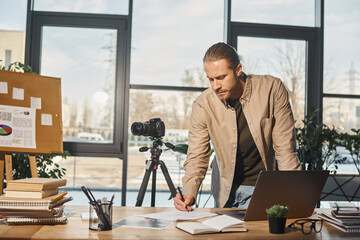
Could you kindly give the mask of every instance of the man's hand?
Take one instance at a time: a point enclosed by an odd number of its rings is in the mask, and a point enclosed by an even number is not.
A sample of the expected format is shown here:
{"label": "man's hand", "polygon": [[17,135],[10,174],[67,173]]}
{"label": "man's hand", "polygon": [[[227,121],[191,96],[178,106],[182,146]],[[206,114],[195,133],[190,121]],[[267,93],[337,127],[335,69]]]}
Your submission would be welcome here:
{"label": "man's hand", "polygon": [[193,196],[189,195],[183,195],[185,201],[182,201],[180,194],[178,193],[174,199],[174,204],[175,208],[181,211],[191,211],[194,210],[190,207],[195,203],[195,200]]}

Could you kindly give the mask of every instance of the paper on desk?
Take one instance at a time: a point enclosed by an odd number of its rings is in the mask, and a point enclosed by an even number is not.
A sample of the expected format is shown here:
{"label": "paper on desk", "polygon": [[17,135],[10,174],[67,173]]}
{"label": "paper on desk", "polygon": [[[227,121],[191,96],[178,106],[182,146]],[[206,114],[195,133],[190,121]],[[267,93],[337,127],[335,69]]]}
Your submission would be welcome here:
{"label": "paper on desk", "polygon": [[128,217],[127,217],[113,224],[113,228],[118,226],[127,227],[150,228],[153,229],[164,229],[170,226],[174,222],[167,220],[157,219],[145,217],[146,216],[137,215],[133,215]]}
{"label": "paper on desk", "polygon": [[200,218],[213,216],[218,214],[212,213],[211,213],[196,211],[184,212],[186,211],[173,210],[175,211],[168,211],[143,215],[142,216],[150,218],[160,219],[167,220],[175,221],[182,220],[191,220],[198,219]]}

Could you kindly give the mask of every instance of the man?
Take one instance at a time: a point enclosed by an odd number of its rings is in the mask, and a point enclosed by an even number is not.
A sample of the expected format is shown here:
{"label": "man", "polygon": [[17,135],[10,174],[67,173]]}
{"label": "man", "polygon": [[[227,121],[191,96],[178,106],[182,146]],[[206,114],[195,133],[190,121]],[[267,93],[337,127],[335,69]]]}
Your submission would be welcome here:
{"label": "man", "polygon": [[210,153],[210,139],[215,149],[219,174],[218,193],[214,195],[215,201],[219,207],[246,207],[251,196],[259,172],[263,170],[300,170],[301,166],[297,158],[293,116],[287,92],[281,80],[268,75],[247,75],[243,72],[239,57],[235,49],[224,43],[216,43],[208,49],[203,60],[205,71],[212,87],[207,89],[194,101],[192,111],[188,154],[184,167],[186,172],[183,178],[183,192],[184,202],[179,194],[174,198],[174,205],[178,210],[189,211],[194,203],[200,186],[208,168]]}

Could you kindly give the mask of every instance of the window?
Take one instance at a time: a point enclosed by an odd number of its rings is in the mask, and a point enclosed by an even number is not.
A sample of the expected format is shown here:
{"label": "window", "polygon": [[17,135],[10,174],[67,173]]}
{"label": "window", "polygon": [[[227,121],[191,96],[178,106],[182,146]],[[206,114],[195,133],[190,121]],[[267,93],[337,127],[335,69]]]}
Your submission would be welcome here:
{"label": "window", "polygon": [[65,142],[83,142],[106,143],[113,143],[115,98],[116,48],[116,44],[117,34],[116,30],[108,29],[57,27],[43,26],[42,33],[41,75],[56,76],[62,78],[63,137]]}
{"label": "window", "polygon": [[7,69],[11,63],[11,58],[12,60],[11,55],[11,50],[5,50],[5,68]]}
{"label": "window", "polygon": [[[195,71],[198,69],[202,70],[202,58],[208,47],[217,42],[222,41],[223,30],[223,0],[218,0],[209,2],[205,0],[192,1],[188,0],[184,1],[175,1],[161,0],[156,2],[150,1],[134,1],[131,64],[131,84],[161,85],[172,86],[186,86],[183,80],[187,71]],[[192,87],[203,87],[203,85],[200,82],[189,85]]]}
{"label": "window", "polygon": [[121,14],[128,15],[128,0],[99,0],[95,1],[71,0],[64,0],[60,1],[56,0],[34,0],[34,10],[39,11],[64,12],[88,13],[109,14]]}
{"label": "window", "polygon": [[271,1],[257,0],[233,0],[232,3],[232,9],[231,13],[232,21],[241,22],[257,23],[276,24],[288,25],[307,26],[311,27],[315,26],[315,0],[294,0],[290,1],[286,0]]}
{"label": "window", "polygon": [[359,11],[360,9],[360,2],[353,0],[342,1],[330,0],[325,1],[324,34],[324,93],[343,94],[353,94],[360,95],[360,29],[359,27],[360,17]]}
{"label": "window", "polygon": [[123,127],[124,121],[124,103],[127,95],[125,87],[127,83],[126,75],[127,69],[126,40],[127,36],[126,25],[126,18],[122,16],[92,15],[78,15],[70,13],[58,13],[53,15],[48,13],[33,12],[33,34],[31,47],[32,51],[31,65],[42,74],[47,74],[62,78],[63,116],[64,127],[63,131],[64,139],[64,150],[68,150],[72,155],[89,156],[100,156],[123,157],[124,147],[123,139],[126,134]]}
{"label": "window", "polygon": [[[207,0],[191,1],[173,1],[162,0],[158,1],[134,1],[132,41],[129,116],[129,129],[133,122],[143,122],[155,117],[159,117],[165,122],[166,134],[163,140],[174,144],[181,143],[187,143],[190,115],[193,100],[206,88],[210,86],[204,73],[202,59],[207,49],[216,42],[223,41],[223,12],[224,2],[220,0],[211,1],[211,5]],[[129,190],[138,190],[144,176],[145,160],[150,158],[150,152],[139,152],[139,148],[143,146],[150,146],[152,142],[149,137],[135,136],[129,131],[128,150],[128,186]],[[170,175],[175,186],[180,185],[184,170],[182,166],[186,156],[166,149],[159,158],[167,165]],[[162,191],[169,191],[168,187],[160,169],[157,176],[157,190]],[[210,191],[210,176],[205,179],[203,190]],[[147,190],[151,188],[151,177]],[[150,196],[146,195],[144,200]]]}
{"label": "window", "polygon": [[294,115],[297,124],[301,124],[301,120],[304,120],[305,100],[305,76],[306,68],[305,63],[306,45],[306,41],[276,39],[245,37],[238,37],[237,49],[242,58],[244,72],[248,74],[268,74],[280,78],[283,82],[289,93],[290,101]]}
{"label": "window", "polygon": [[[100,14],[85,14],[61,12],[29,11],[31,21],[31,39],[28,39],[29,48],[27,52],[29,57],[29,64],[38,73],[61,77],[62,81],[63,113],[64,127],[63,131],[64,141],[64,149],[71,153],[70,161],[63,164],[73,165],[73,184],[83,182],[79,177],[79,173],[75,170],[79,160],[93,163],[93,169],[108,172],[112,180],[102,177],[104,181],[121,184],[122,194],[122,205],[126,205],[127,142],[123,140],[127,138],[127,122],[125,110],[127,106],[129,78],[130,46],[130,36],[131,28],[129,16]],[[80,176],[92,177],[92,170],[83,168]],[[122,161],[122,168],[113,167],[109,172],[109,163],[115,159],[117,166]],[[104,186],[101,179],[97,179],[91,186]],[[74,6],[68,2],[67,6]]]}

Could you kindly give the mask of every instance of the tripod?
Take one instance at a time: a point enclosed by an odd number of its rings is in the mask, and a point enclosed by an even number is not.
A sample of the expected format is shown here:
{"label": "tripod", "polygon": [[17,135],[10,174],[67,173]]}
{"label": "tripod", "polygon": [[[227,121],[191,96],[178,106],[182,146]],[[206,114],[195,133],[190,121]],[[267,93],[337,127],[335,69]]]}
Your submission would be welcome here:
{"label": "tripod", "polygon": [[[150,150],[151,154],[151,159],[146,161],[146,169],[139,192],[137,197],[137,201],[135,206],[142,206],[142,204],[145,193],[148,183],[151,172],[152,174],[152,180],[151,201],[151,207],[155,206],[156,179],[156,172],[157,171],[159,164],[166,180],[168,186],[170,190],[172,197],[176,197],[176,190],[174,185],[168,172],[168,170],[165,164],[162,160],[158,160],[162,152],[161,146],[163,145],[161,138],[154,138],[152,137],[149,139],[154,140],[153,145],[151,149],[147,147],[141,147],[138,151],[143,152]],[[171,149],[176,147],[170,143],[166,142],[165,145]]]}

